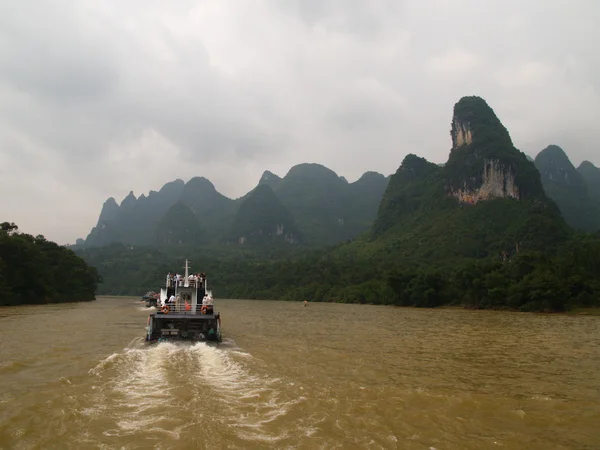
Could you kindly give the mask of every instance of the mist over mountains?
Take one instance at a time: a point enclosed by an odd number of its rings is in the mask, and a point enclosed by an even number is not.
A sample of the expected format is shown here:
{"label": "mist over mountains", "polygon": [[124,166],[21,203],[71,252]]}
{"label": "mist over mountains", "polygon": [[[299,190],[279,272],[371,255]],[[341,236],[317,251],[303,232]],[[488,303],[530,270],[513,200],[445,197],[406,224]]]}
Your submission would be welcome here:
{"label": "mist over mountains", "polygon": [[330,301],[426,306],[454,303],[476,308],[507,308],[525,311],[560,311],[572,305],[595,305],[600,287],[600,226],[597,215],[600,180],[600,170],[588,161],[575,168],[564,151],[553,144],[539,153],[534,161],[514,146],[510,134],[489,105],[479,96],[462,97],[454,106],[451,124],[451,146],[446,164],[435,164],[415,154],[407,154],[394,174],[389,177],[369,171],[352,184],[321,164],[294,165],[284,177],[265,171],[254,189],[235,201],[219,194],[207,178],[171,181],[159,191],[137,198],[131,193],[118,205],[114,198],[106,201],[96,227],[75,250],[91,265],[97,267],[104,281],[100,292],[110,294],[135,294],[161,282],[164,272],[178,268],[183,258],[191,258],[196,265],[211,275],[220,297]]}
{"label": "mist over mountains", "polygon": [[600,229],[600,171],[589,162],[585,161],[576,169],[569,159],[567,155],[559,146],[550,145],[538,154],[535,159],[535,165],[540,173],[544,189],[549,197],[555,201],[567,223],[573,228],[584,231],[594,231]]}
{"label": "mist over mountains", "polygon": [[[549,146],[532,159],[514,147],[509,133],[484,100],[478,97],[464,97],[454,107],[451,130],[452,147],[446,164],[433,164],[413,154],[406,156],[395,174],[387,177],[377,172],[367,172],[352,184],[323,165],[306,163],[293,166],[283,178],[269,171],[264,172],[254,189],[238,199],[231,199],[219,193],[210,180],[204,177],[195,177],[186,182],[180,179],[165,184],[160,190],[136,197],[132,191],[118,204],[114,198],[106,199],[97,223],[85,240],[79,239],[75,248],[107,246],[113,243],[148,246],[239,246],[257,248],[266,245],[289,247],[323,247],[351,240],[365,233],[373,240],[402,242],[403,251],[417,256],[424,246],[413,247],[418,242],[436,243],[437,250],[448,249],[451,256],[481,257],[494,252],[511,252],[520,245],[542,246],[562,233],[562,219],[573,229],[592,231],[600,230],[600,170],[587,160],[576,169],[564,151],[556,145]],[[454,234],[453,245],[448,245],[449,237]]]}
{"label": "mist over mountains", "polygon": [[295,166],[282,178],[268,171],[264,172],[255,188],[239,199],[231,199],[219,193],[207,178],[194,177],[186,183],[179,179],[166,184],[159,190],[136,198],[132,191],[119,205],[112,197],[104,203],[97,223],[85,240],[78,240],[77,246],[95,247],[118,243],[137,245],[198,245],[209,244],[252,245],[270,240],[290,245],[304,245],[315,246],[330,245],[350,239],[367,230],[374,220],[389,178],[375,172],[366,172],[357,182],[349,183],[330,169],[318,164],[300,164]]}

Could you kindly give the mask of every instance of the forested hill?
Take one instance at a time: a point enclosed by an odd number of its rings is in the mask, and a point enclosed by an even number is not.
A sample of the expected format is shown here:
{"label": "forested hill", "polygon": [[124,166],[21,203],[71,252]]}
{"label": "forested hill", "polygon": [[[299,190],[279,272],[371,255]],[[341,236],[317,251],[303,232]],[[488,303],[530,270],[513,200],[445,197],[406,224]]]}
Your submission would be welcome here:
{"label": "forested hill", "polygon": [[546,194],[555,201],[567,223],[574,228],[586,231],[595,231],[600,229],[600,202],[596,199],[600,194],[600,190],[594,182],[593,172],[599,170],[590,163],[582,164],[583,170],[576,169],[565,152],[559,147],[555,145],[550,145],[539,153],[535,159],[535,164],[540,174]]}
{"label": "forested hill", "polygon": [[[216,249],[174,246],[162,248],[119,245],[78,250],[88,263],[98,267],[106,282],[101,292],[139,295],[161,284],[166,272],[182,265],[185,258],[191,258],[194,269],[206,272],[217,297],[349,302],[423,306],[454,304],[477,308],[507,308],[528,311],[560,311],[573,306],[591,306],[600,303],[600,236],[575,232],[567,226],[557,206],[545,193],[540,175],[533,162],[515,147],[507,130],[486,102],[478,97],[465,97],[455,105],[451,128],[452,146],[448,162],[441,167],[415,155],[407,155],[388,183],[372,227],[353,241],[327,248],[290,252],[264,245],[262,254],[247,246],[232,246]],[[307,230],[314,207],[331,210],[314,227],[323,231],[322,224],[334,225],[339,214],[330,200],[343,197],[345,182],[326,169],[309,165],[297,167],[282,179],[267,173],[260,182],[266,186],[247,198],[252,211],[264,211],[263,217],[274,217],[274,221],[264,222],[241,209],[234,237],[255,235],[263,238],[269,235],[284,242],[285,233],[266,225],[286,223],[282,230]],[[364,202],[370,204],[381,188],[382,175],[364,176],[362,188],[374,185]],[[306,195],[296,196],[299,187],[307,187]],[[281,200],[281,204],[274,202],[273,193]],[[319,180],[319,189],[311,179]]]}
{"label": "forested hill", "polygon": [[132,191],[119,205],[110,197],[104,204],[96,226],[91,231],[86,240],[78,239],[76,247],[99,247],[117,243],[133,245],[171,245],[179,243],[189,245],[254,245],[258,242],[283,247],[315,247],[334,244],[351,239],[368,230],[374,219],[389,178],[375,172],[367,172],[353,184],[322,165],[302,163],[292,167],[283,179],[266,170],[254,189],[236,200],[223,196],[207,178],[194,177],[186,183],[179,179],[168,183],[159,190],[136,198]]}
{"label": "forested hill", "polygon": [[71,250],[47,240],[41,235],[35,236],[18,232],[18,227],[13,223],[3,222],[0,227],[0,305],[38,304],[83,301],[94,300],[97,286],[100,280],[95,268],[89,266]]}
{"label": "forested hill", "polygon": [[509,256],[524,250],[542,251],[554,247],[566,240],[570,232],[554,203],[545,196],[538,171],[525,155],[513,146],[509,133],[486,102],[479,97],[464,97],[455,106],[452,121],[452,148],[447,162],[442,168],[415,155],[408,155],[388,183],[372,232],[372,240],[364,245],[380,258],[388,257],[390,248],[398,249],[392,255],[396,263],[400,258],[408,262],[426,262],[432,265],[455,265],[463,259]]}

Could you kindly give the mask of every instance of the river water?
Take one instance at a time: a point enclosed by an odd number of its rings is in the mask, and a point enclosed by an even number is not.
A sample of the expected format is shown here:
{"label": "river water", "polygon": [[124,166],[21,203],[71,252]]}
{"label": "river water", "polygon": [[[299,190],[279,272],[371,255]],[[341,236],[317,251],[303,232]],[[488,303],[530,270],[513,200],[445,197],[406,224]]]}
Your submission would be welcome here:
{"label": "river water", "polygon": [[0,308],[0,449],[222,449],[226,448],[355,449],[600,449],[600,317],[549,315],[443,309],[433,310],[361,305],[311,304],[306,309],[298,303],[232,300],[216,300],[223,319],[223,344],[176,345],[167,343],[145,348],[143,341],[148,310],[134,297],[102,297],[90,303]]}

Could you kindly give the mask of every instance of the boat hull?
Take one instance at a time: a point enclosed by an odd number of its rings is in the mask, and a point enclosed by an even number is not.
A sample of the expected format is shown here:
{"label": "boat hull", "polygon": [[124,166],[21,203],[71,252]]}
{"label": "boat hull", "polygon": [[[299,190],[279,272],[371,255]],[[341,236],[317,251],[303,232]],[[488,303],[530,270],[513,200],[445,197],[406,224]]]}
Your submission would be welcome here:
{"label": "boat hull", "polygon": [[150,344],[167,341],[188,341],[192,342],[205,341],[219,342],[222,340],[221,333],[221,321],[219,313],[207,315],[201,314],[196,315],[192,314],[164,314],[157,313],[149,315],[146,338],[146,343]]}

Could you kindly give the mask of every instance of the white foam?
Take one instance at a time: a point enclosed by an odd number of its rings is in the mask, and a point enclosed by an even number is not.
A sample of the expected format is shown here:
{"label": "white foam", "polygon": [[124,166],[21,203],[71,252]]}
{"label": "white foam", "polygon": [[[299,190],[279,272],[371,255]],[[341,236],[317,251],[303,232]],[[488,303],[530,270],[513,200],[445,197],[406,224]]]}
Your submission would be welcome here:
{"label": "white foam", "polygon": [[[198,358],[200,370],[197,375],[201,383],[210,385],[214,391],[220,393],[220,398],[228,407],[228,425],[236,429],[239,438],[267,442],[274,442],[288,437],[288,432],[282,430],[277,435],[273,435],[266,431],[266,426],[288,413],[293,406],[305,400],[304,396],[288,400],[282,399],[282,380],[264,375],[250,373],[244,365],[234,359],[240,356],[240,351],[227,351],[200,343],[191,348]],[[248,358],[243,354],[243,359]]]}
{"label": "white foam", "polygon": [[[239,438],[252,441],[275,442],[288,437],[293,427],[274,427],[272,423],[287,415],[292,408],[306,400],[303,396],[289,398],[288,386],[290,382],[271,377],[265,372],[251,372],[246,363],[252,356],[238,349],[225,349],[201,343],[191,345],[166,342],[149,347],[128,348],[121,352],[109,355],[90,370],[91,374],[101,379],[102,383],[93,392],[95,405],[81,410],[84,416],[101,416],[113,419],[113,425],[106,430],[107,435],[117,436],[131,435],[138,432],[168,434],[170,438],[177,439],[183,429],[204,420],[201,411],[195,410],[197,403],[194,399],[184,400],[192,409],[186,415],[181,414],[182,388],[190,387],[194,391],[209,389],[212,393],[207,399],[226,405],[219,420],[234,429]],[[306,433],[315,433],[314,429],[307,429]],[[295,421],[293,429],[297,429],[299,424]],[[301,434],[305,434],[305,430],[298,430]]]}

